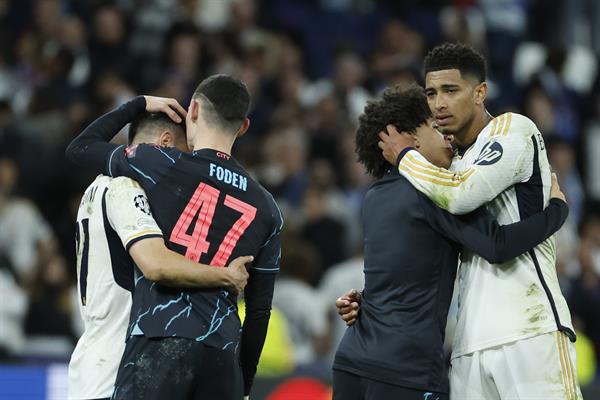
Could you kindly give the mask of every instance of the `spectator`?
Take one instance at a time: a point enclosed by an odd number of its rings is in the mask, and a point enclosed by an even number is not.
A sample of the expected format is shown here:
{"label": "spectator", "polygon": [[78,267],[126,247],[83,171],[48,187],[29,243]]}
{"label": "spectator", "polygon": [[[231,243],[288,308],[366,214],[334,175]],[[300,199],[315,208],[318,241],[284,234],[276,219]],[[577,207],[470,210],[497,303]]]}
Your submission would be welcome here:
{"label": "spectator", "polygon": [[105,71],[114,71],[120,78],[130,78],[133,71],[128,57],[121,56],[127,53],[128,47],[128,33],[126,29],[125,17],[119,8],[113,5],[108,4],[100,7],[93,14],[92,28],[90,44],[91,66],[92,64],[94,74]]}
{"label": "spectator", "polygon": [[0,362],[11,360],[23,349],[24,343],[24,320],[27,309],[28,298],[24,290],[19,284],[19,279],[10,262],[6,256],[0,253],[0,293],[2,293],[2,301],[0,301]]}
{"label": "spectator", "polygon": [[273,301],[273,305],[283,313],[288,321],[290,334],[293,343],[295,356],[294,358],[297,365],[305,365],[315,363],[325,355],[329,345],[327,312],[328,306],[313,285],[320,272],[318,253],[308,244],[287,237],[282,248],[282,274],[276,283]]}
{"label": "spectator", "polygon": [[580,229],[580,244],[578,252],[578,258],[580,269],[580,275],[573,284],[569,301],[570,306],[573,314],[581,323],[581,329],[590,339],[593,342],[597,360],[600,356],[600,321],[598,318],[598,311],[600,308],[600,216],[596,215],[587,215],[582,218],[582,223]]}
{"label": "spectator", "polygon": [[25,330],[28,335],[35,335],[54,336],[69,339],[74,344],[76,339],[73,328],[72,293],[75,289],[69,276],[67,266],[62,256],[55,254],[45,263],[40,264],[30,290],[30,302],[25,324]]}
{"label": "spectator", "polygon": [[328,194],[326,189],[313,185],[308,188],[304,196],[303,207],[306,219],[300,233],[300,237],[309,243],[311,243],[318,252],[323,265],[323,269],[315,281],[310,283],[316,284],[320,279],[323,272],[331,266],[344,260],[348,252],[348,237],[346,237],[346,229],[342,222],[333,216],[329,208]]}
{"label": "spectator", "polygon": [[0,253],[6,254],[20,281],[26,284],[32,281],[35,273],[35,266],[45,252],[50,252],[55,245],[51,229],[34,204],[26,199],[15,197],[14,192],[18,178],[18,167],[11,158],[0,158]]}

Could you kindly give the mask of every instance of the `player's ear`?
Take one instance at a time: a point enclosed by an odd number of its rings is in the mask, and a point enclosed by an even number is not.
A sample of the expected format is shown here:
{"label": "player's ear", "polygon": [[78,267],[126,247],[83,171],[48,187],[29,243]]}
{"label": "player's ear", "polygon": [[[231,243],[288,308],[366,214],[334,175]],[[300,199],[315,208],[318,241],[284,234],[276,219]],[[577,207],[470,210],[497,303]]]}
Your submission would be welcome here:
{"label": "player's ear", "polygon": [[236,138],[238,138],[244,135],[248,129],[250,125],[250,120],[247,118],[246,117],[242,125],[236,134]]}
{"label": "player's ear", "polygon": [[175,145],[174,137],[172,133],[167,130],[162,132],[159,136],[158,143],[159,146],[164,147],[174,147]]}
{"label": "player's ear", "polygon": [[197,121],[199,114],[200,105],[197,99],[192,98],[188,111],[188,114],[193,122]]}
{"label": "player's ear", "polygon": [[414,134],[410,136],[412,136],[414,140],[414,145],[415,149],[419,149],[421,146],[421,144],[418,135]]}
{"label": "player's ear", "polygon": [[474,91],[474,98],[475,104],[480,105],[484,103],[486,99],[488,90],[487,82],[484,81],[475,86]]}

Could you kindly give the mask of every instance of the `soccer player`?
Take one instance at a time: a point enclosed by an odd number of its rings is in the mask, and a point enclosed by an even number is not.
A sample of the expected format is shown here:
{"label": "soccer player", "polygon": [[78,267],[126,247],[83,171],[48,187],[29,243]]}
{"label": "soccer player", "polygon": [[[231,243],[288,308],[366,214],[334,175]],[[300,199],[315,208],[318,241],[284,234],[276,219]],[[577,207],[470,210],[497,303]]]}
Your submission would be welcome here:
{"label": "soccer player", "polygon": [[420,155],[436,165],[449,167],[452,156],[451,143],[432,127],[433,119],[422,88],[414,86],[405,90],[387,89],[380,98],[369,102],[360,118],[356,138],[357,154],[369,173],[378,179],[366,194],[362,211],[362,221],[365,240],[365,279],[360,318],[345,334],[336,353],[334,364],[334,400],[358,400],[415,399],[442,400],[448,398],[448,379],[443,347],[446,319],[451,299],[460,251],[476,252],[493,263],[505,262],[532,248],[552,235],[565,222],[568,212],[565,202],[554,198],[546,210],[515,224],[500,226],[484,208],[464,216],[457,217],[437,207],[395,170],[388,172],[390,168],[378,149],[379,131],[389,123],[401,130],[411,132]]}
{"label": "soccer player", "polygon": [[[459,310],[451,363],[451,396],[455,399],[532,399],[582,399],[575,367],[575,336],[568,307],[560,289],[555,269],[555,240],[550,238],[532,250],[508,262],[497,265],[470,251],[463,253],[459,277]],[[413,139],[388,126],[388,134],[382,132],[380,145],[387,160],[397,166],[400,174],[440,207],[454,214],[464,214],[484,205],[503,224],[519,221],[544,209],[550,198],[551,172],[542,136],[534,123],[525,116],[510,112],[494,118],[487,111],[484,104],[487,92],[485,59],[468,45],[446,43],[433,49],[425,58],[426,90],[428,102],[440,132],[453,135],[459,147],[450,169],[440,168],[414,150]]]}
{"label": "soccer player", "polygon": [[236,308],[236,297],[223,290],[168,290],[142,278],[136,285],[127,344],[117,378],[114,398],[173,399],[238,399],[249,394],[267,329],[275,278],[280,262],[280,234],[283,222],[280,212],[271,195],[256,182],[230,154],[235,139],[246,131],[249,125],[247,115],[250,99],[246,86],[239,80],[226,75],[214,75],[201,82],[194,93],[186,116],[187,138],[191,153],[142,144],[125,148],[107,143],[124,125],[145,109],[165,112],[177,119],[175,109],[181,108],[175,100],[163,100],[150,97],[139,97],[97,120],[69,145],[67,152],[73,160],[106,171],[110,176],[123,175],[135,178],[146,191],[159,227],[168,235],[168,247],[193,260],[223,267],[231,258],[244,254],[255,255],[245,292],[246,318],[241,330]]}
{"label": "soccer player", "polygon": [[[138,279],[142,276],[161,285],[201,287],[222,287],[237,293],[243,289],[248,277],[244,263],[251,259],[247,257],[234,260],[228,268],[212,268],[206,265],[200,265],[166,248],[162,233],[152,215],[145,193],[135,181],[125,177],[111,178],[100,174],[85,192],[78,211],[76,236],[79,306],[85,329],[72,355],[69,366],[69,399],[77,400],[109,398],[113,391],[118,368],[125,346],[126,332],[129,320],[134,282],[134,261],[138,268]],[[130,127],[130,143],[135,144],[145,142],[187,148],[184,128],[162,114],[142,114]]]}

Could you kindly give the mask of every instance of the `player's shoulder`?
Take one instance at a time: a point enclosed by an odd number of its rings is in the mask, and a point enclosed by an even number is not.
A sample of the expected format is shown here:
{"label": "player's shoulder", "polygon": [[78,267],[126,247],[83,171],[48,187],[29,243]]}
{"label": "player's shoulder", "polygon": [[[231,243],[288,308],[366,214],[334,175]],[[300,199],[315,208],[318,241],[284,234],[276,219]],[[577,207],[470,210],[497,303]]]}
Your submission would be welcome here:
{"label": "player's shoulder", "polygon": [[128,177],[122,176],[111,178],[107,185],[110,190],[118,190],[137,189],[142,190],[142,189],[138,182]]}
{"label": "player's shoulder", "polygon": [[109,201],[119,203],[138,196],[142,196],[145,197],[145,193],[143,189],[138,182],[130,178],[121,176],[119,177],[111,178],[107,186],[107,190],[106,194]]}
{"label": "player's shoulder", "polygon": [[175,163],[184,153],[175,147],[158,146],[154,144],[146,143],[141,143],[137,144],[133,144],[125,147],[124,152],[126,157],[131,160],[138,159],[142,159],[142,160],[150,158],[154,162],[158,159],[163,159],[172,163]]}
{"label": "player's shoulder", "polygon": [[530,136],[531,132],[537,128],[534,122],[526,116],[518,113],[510,112],[506,112],[494,118],[491,123],[491,127],[488,136],[492,138],[514,137],[515,136],[526,137]]}

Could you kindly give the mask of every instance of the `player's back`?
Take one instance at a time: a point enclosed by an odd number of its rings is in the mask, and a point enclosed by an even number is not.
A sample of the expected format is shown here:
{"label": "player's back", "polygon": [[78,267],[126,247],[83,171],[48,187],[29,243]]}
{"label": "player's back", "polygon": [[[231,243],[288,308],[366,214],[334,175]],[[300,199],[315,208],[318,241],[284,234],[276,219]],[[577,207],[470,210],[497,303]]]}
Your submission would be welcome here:
{"label": "player's back", "polygon": [[[559,286],[555,270],[555,244],[552,236],[529,252],[501,265],[493,265],[475,253],[465,250],[461,256],[461,265],[459,273],[459,312],[453,351],[453,357],[556,330],[558,324],[573,331],[568,308]],[[536,126],[526,117],[513,113],[507,113],[497,117],[484,128],[471,148],[462,156],[454,159],[451,170],[465,170],[474,164],[485,166],[494,164],[508,152],[519,152],[524,154],[518,168],[526,171],[516,171],[527,178],[505,190],[487,204],[487,208],[497,219],[500,224],[508,224],[518,221],[543,210],[548,204],[550,198],[551,172],[542,136]]]}
{"label": "player's back", "polygon": [[[270,237],[279,232],[282,220],[276,205],[270,194],[251,178],[241,165],[227,154],[205,149],[190,153],[181,153],[176,150],[157,149],[165,152],[167,167],[158,174],[148,173],[149,180],[144,183],[157,223],[164,232],[168,247],[193,260],[212,265],[224,266],[233,258],[244,255],[254,255],[256,264]],[[184,337],[203,342],[209,346],[236,351],[239,342],[240,322],[237,313],[237,299],[226,291],[218,289],[188,290],[175,289],[153,284],[140,276],[136,283],[130,329],[130,334],[151,337]],[[261,260],[260,269],[278,271],[278,260],[267,261]],[[139,157],[151,147],[141,145],[136,151]]]}
{"label": "player's back", "polygon": [[[100,175],[86,190],[81,201],[77,217],[76,245],[77,249],[77,271],[80,314],[83,320],[85,330],[78,342],[69,365],[69,399],[84,399],[105,397],[112,392],[117,370],[125,345],[125,336],[131,308],[131,291],[133,287],[133,264],[123,247],[118,235],[111,227],[106,210],[106,193],[118,183],[110,177]],[[126,178],[120,178],[122,184],[124,180],[131,181]]]}
{"label": "player's back", "polygon": [[362,220],[365,243],[365,285],[360,314],[356,324],[347,330],[336,355],[334,368],[392,384],[425,390],[448,391],[447,374],[443,351],[444,330],[451,297],[458,258],[458,247],[433,229],[427,221],[421,201],[429,201],[419,193],[402,177],[395,173],[376,182],[368,192],[363,203]]}

